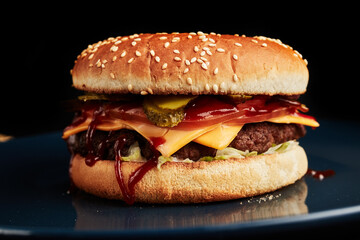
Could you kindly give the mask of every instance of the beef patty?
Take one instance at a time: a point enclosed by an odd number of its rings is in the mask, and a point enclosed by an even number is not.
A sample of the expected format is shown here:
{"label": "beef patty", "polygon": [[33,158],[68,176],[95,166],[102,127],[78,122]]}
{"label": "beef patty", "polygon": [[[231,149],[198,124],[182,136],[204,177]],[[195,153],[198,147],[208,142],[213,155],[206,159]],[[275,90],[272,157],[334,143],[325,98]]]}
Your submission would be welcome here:
{"label": "beef patty", "polygon": [[[307,131],[303,125],[293,124],[280,124],[265,122],[253,123],[244,125],[244,126],[229,146],[243,151],[247,150],[262,153],[266,151],[274,144],[279,144],[290,140],[294,140],[303,137]],[[103,151],[101,154],[103,159],[113,160],[115,159],[114,148],[115,141],[121,136],[126,136],[127,141],[121,150],[121,155],[127,156],[129,147],[136,142],[139,144],[142,156],[148,159],[153,155],[149,142],[134,130],[122,129],[121,130],[109,132],[99,131],[95,131],[91,143],[95,152]],[[217,150],[194,142],[190,142],[172,155],[180,159],[184,159],[188,158],[195,161],[205,156],[215,156]],[[85,157],[88,152],[88,147],[86,143],[86,132],[81,132],[68,138],[67,142],[70,151],[75,154],[79,154]],[[107,144],[104,148],[99,146],[103,144]]]}

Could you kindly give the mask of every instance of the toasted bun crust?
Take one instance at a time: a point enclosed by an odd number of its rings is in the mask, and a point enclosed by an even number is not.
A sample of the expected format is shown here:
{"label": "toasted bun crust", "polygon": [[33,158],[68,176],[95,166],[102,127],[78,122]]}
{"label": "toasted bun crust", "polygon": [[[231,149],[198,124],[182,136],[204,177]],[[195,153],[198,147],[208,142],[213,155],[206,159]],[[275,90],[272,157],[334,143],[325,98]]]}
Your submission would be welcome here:
{"label": "toasted bun crust", "polygon": [[[210,162],[199,161],[191,163],[167,162],[161,166],[161,170],[155,168],[151,170],[140,180],[135,187],[136,202],[157,203],[191,203],[221,201],[253,196],[273,191],[293,183],[302,177],[306,172],[308,167],[306,154],[302,147],[297,146],[283,153],[277,153],[269,155],[261,155],[240,159],[218,160]],[[123,199],[121,191],[116,180],[114,166],[114,161],[105,160],[97,162],[94,166],[90,167],[85,164],[84,158],[79,155],[75,155],[72,160],[70,172],[73,183],[80,189],[103,198],[116,199]],[[143,163],[127,162],[122,162],[122,169],[125,181],[127,182],[130,174],[139,167]]]}
{"label": "toasted bun crust", "polygon": [[286,95],[301,94],[306,91],[308,80],[308,71],[306,62],[298,52],[277,40],[264,37],[250,37],[214,34],[207,34],[200,33],[160,34],[135,34],[130,36],[111,38],[91,45],[79,55],[72,72],[74,88],[92,92],[103,93],[165,94],[191,94],[195,95],[204,94],[263,94],[270,95],[281,94]]}

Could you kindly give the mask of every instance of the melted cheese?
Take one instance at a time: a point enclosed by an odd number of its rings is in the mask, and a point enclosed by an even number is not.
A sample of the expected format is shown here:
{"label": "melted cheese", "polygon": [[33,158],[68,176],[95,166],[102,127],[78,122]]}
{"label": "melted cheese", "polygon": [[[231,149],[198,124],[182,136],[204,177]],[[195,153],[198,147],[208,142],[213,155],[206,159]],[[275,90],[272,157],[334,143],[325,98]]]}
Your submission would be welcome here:
{"label": "melted cheese", "polygon": [[222,124],[211,131],[204,134],[193,140],[193,141],[206,146],[220,150],[225,148],[231,143],[243,126],[243,125],[238,126],[234,126],[228,125],[225,123]]}
{"label": "melted cheese", "polygon": [[284,123],[288,124],[293,123],[300,124],[312,127],[319,127],[319,123],[315,120],[310,118],[303,117],[299,115],[287,115],[283,116],[269,119],[266,121],[270,122],[277,123]]}
{"label": "melted cheese", "polygon": [[[123,128],[132,129],[136,131],[150,142],[152,137],[164,137],[165,142],[157,147],[157,150],[161,152],[162,155],[166,157],[170,156],[189,142],[193,141],[203,145],[217,149],[225,149],[237,135],[243,126],[243,125],[235,126],[228,123],[221,123],[194,130],[182,130],[158,127],[150,123],[127,121],[119,119],[110,119],[96,126],[97,130],[107,131],[123,129]],[[277,123],[294,123],[301,124],[313,127],[318,127],[320,124],[313,119],[300,116],[301,115],[288,115],[280,117],[272,118],[266,121]],[[64,139],[68,138],[69,136],[88,129],[88,127],[91,121],[91,118],[89,118],[81,124],[73,128],[64,131],[63,136]]]}

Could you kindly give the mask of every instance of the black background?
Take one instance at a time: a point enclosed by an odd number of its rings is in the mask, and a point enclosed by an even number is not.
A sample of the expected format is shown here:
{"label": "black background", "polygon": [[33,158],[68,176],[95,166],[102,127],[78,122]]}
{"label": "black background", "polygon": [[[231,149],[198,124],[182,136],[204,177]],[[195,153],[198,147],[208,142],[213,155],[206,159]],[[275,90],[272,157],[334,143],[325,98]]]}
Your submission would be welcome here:
{"label": "black background", "polygon": [[65,112],[60,103],[75,97],[79,92],[72,87],[70,71],[78,54],[90,44],[114,36],[151,32],[182,32],[197,31],[236,34],[244,34],[248,36],[260,35],[280,39],[300,52],[309,63],[310,80],[307,93],[299,99],[310,108],[310,114],[319,119],[333,119],[340,122],[344,120],[360,122],[358,91],[360,80],[358,75],[360,43],[358,29],[356,7],[347,5],[315,5],[304,2],[293,5],[280,5],[256,3],[252,6],[248,5],[244,6],[243,2],[203,2],[199,4],[180,1],[154,3],[132,1],[113,6],[110,2],[90,2],[75,8],[73,4],[31,5],[10,6],[3,10],[2,22],[1,67],[1,98],[0,133],[18,136],[30,135],[63,129],[71,120],[72,114]]}

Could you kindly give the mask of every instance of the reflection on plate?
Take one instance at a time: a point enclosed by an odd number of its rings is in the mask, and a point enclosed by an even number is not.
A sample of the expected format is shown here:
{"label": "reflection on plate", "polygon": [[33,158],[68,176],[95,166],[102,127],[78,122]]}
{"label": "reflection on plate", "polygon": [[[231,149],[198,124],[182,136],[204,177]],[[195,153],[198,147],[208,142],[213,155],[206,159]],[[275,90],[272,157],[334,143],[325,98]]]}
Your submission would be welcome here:
{"label": "reflection on plate", "polygon": [[211,226],[230,224],[252,221],[263,219],[274,218],[308,213],[308,209],[305,203],[307,192],[307,186],[305,180],[301,179],[294,184],[272,193],[250,198],[225,202],[190,205],[139,205],[129,206],[122,204],[115,200],[107,200],[94,197],[80,191],[73,194],[73,205],[76,211],[77,219],[75,226],[75,230],[104,230],[139,229],[166,229]]}

